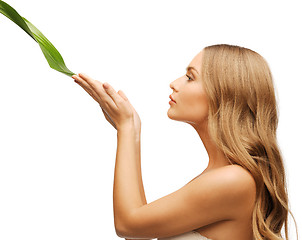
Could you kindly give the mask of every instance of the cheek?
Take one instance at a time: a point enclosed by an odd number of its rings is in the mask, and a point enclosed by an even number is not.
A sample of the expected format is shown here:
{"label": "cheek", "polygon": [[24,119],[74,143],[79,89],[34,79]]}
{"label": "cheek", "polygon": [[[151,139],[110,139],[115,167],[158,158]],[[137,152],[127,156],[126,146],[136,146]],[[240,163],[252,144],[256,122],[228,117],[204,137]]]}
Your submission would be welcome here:
{"label": "cheek", "polygon": [[208,102],[205,94],[195,90],[190,92],[191,94],[186,95],[182,100],[183,105],[182,106],[182,111],[186,118],[190,121],[198,122],[208,116]]}

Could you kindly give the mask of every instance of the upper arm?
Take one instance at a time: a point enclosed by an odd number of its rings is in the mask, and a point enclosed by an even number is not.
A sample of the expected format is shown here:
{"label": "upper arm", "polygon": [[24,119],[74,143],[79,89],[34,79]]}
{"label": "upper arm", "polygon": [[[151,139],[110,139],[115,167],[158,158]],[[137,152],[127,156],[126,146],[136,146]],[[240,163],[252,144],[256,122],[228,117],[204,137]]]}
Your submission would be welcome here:
{"label": "upper arm", "polygon": [[134,210],[129,215],[125,223],[119,229],[119,234],[121,237],[152,238],[158,238],[176,235],[196,229],[222,220],[226,220],[234,218],[236,212],[242,207],[247,196],[251,192],[251,188],[254,184],[254,180],[248,172],[242,168],[237,166],[229,166],[210,171],[200,176],[196,179],[174,192]]}

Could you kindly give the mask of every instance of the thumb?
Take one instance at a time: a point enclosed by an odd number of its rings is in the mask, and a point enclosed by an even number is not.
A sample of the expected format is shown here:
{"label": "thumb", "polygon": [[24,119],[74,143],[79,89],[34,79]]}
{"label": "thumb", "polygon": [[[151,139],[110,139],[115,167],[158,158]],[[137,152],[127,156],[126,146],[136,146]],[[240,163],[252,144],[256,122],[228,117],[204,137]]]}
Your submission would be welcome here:
{"label": "thumb", "polygon": [[122,90],[119,90],[118,93],[124,100],[128,101],[128,99],[125,94]]}
{"label": "thumb", "polygon": [[126,101],[129,103],[133,111],[134,110],[135,111],[134,107],[132,105],[129,100],[126,96],[124,92],[121,90],[120,89],[117,93]]}

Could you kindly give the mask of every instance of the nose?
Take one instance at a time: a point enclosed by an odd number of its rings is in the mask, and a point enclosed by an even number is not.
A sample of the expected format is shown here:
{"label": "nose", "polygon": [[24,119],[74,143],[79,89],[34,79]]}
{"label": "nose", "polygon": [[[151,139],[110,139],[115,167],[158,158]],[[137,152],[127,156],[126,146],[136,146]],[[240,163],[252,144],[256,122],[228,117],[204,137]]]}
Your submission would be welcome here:
{"label": "nose", "polygon": [[170,83],[170,88],[175,91],[177,91],[175,87],[176,87],[176,81],[178,80],[174,80],[174,81]]}
{"label": "nose", "polygon": [[171,82],[170,84],[170,88],[173,90],[174,89],[174,85],[172,84],[175,82]]}

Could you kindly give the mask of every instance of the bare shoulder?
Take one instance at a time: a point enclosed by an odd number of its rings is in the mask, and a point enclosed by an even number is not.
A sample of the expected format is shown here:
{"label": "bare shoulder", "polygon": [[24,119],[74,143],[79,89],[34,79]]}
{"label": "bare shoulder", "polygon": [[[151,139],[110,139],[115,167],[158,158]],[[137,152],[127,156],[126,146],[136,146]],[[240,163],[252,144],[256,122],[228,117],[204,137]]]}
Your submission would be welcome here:
{"label": "bare shoulder", "polygon": [[238,165],[229,165],[222,169],[225,173],[226,177],[230,178],[230,179],[236,186],[240,188],[247,189],[251,190],[256,187],[255,181],[252,175],[249,171],[242,167]]}
{"label": "bare shoulder", "polygon": [[247,204],[253,204],[256,192],[256,184],[254,179],[252,175],[249,171],[238,165],[229,165],[227,166],[216,169],[204,174],[204,178],[206,178],[210,184],[214,186],[222,186],[218,189],[222,190],[221,195],[228,195],[233,202],[240,205],[247,206]]}
{"label": "bare shoulder", "polygon": [[252,175],[249,171],[242,167],[234,164],[235,165],[230,165],[216,169],[210,172],[209,173],[209,174],[213,174],[213,176],[220,176],[224,178],[224,180],[228,180],[237,182],[238,180],[238,184],[241,183],[248,183],[252,184],[255,183]]}
{"label": "bare shoulder", "polygon": [[[252,175],[249,171],[238,165],[230,165],[216,169],[204,174],[204,178],[205,177],[211,180],[212,184],[223,184],[226,189],[229,190],[233,189],[236,190],[251,190],[255,189],[256,186],[255,181]],[[232,188],[230,189],[227,188]]]}

